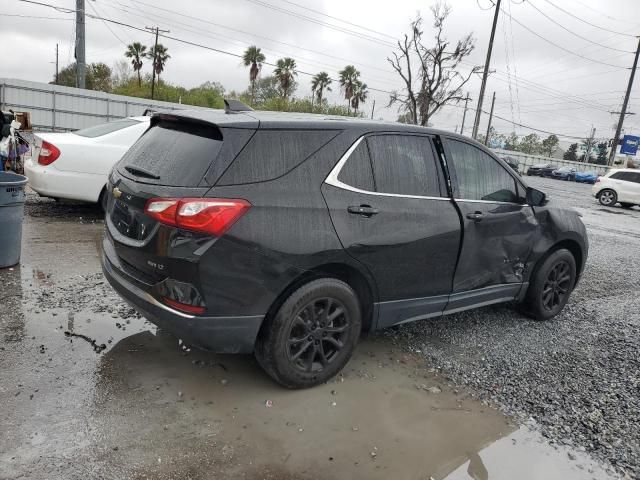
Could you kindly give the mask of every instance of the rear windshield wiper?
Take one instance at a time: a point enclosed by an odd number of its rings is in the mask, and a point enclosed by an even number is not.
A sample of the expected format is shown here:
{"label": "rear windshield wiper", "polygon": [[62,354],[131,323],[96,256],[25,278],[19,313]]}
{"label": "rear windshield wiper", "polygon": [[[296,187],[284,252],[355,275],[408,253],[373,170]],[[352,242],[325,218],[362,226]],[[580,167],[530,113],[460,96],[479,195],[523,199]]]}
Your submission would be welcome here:
{"label": "rear windshield wiper", "polygon": [[160,176],[150,171],[140,167],[132,166],[125,166],[124,168],[130,173],[137,176],[150,178],[155,179],[160,179]]}

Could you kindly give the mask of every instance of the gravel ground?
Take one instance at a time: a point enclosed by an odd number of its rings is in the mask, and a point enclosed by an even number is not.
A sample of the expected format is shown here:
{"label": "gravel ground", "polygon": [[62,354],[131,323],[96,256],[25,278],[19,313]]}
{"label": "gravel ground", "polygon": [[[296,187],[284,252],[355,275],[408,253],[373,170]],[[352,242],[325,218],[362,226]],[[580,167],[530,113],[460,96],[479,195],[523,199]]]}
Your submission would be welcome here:
{"label": "gravel ground", "polygon": [[408,349],[421,352],[429,364],[443,373],[454,385],[467,387],[474,395],[522,421],[534,420],[543,435],[556,444],[565,444],[587,452],[631,478],[640,478],[640,363],[638,357],[640,342],[640,272],[636,259],[640,257],[640,210],[624,211],[620,208],[604,209],[590,197],[590,186],[534,178],[529,184],[547,191],[555,205],[577,208],[589,230],[590,252],[584,275],[565,310],[555,319],[545,322],[532,321],[507,306],[493,307],[399,327],[381,333]]}

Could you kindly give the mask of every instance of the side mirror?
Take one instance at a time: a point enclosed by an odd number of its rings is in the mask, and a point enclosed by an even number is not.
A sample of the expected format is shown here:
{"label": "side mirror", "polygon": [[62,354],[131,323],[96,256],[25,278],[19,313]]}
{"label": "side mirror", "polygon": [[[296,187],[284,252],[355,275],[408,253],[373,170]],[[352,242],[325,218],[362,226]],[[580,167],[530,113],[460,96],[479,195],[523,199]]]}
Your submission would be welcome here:
{"label": "side mirror", "polygon": [[526,197],[527,203],[531,206],[537,207],[546,205],[547,201],[547,198],[545,193],[541,191],[531,187],[527,187],[526,193]]}

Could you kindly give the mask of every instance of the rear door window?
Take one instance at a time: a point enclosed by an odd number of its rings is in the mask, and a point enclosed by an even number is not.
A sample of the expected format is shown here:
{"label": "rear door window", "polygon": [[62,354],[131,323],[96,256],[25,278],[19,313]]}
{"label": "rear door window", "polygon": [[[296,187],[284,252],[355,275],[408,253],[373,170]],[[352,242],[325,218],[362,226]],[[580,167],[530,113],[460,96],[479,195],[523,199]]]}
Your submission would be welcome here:
{"label": "rear door window", "polygon": [[376,135],[367,138],[377,191],[381,193],[420,196],[440,196],[438,172],[429,137],[391,134],[389,135]]}
{"label": "rear door window", "polygon": [[194,187],[199,185],[211,163],[215,160],[222,147],[222,134],[216,126],[181,121],[177,122],[162,120],[151,128],[131,147],[118,164],[117,171],[124,176],[141,182],[160,185],[186,187]]}

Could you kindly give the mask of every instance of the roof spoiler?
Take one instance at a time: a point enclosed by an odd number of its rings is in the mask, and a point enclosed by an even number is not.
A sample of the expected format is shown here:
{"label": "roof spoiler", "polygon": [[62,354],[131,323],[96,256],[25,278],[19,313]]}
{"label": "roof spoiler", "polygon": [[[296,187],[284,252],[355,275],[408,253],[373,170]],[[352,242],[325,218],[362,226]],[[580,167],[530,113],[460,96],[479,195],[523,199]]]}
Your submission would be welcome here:
{"label": "roof spoiler", "polygon": [[234,99],[224,99],[225,113],[229,114],[250,111],[254,110],[242,102],[238,100]]}

